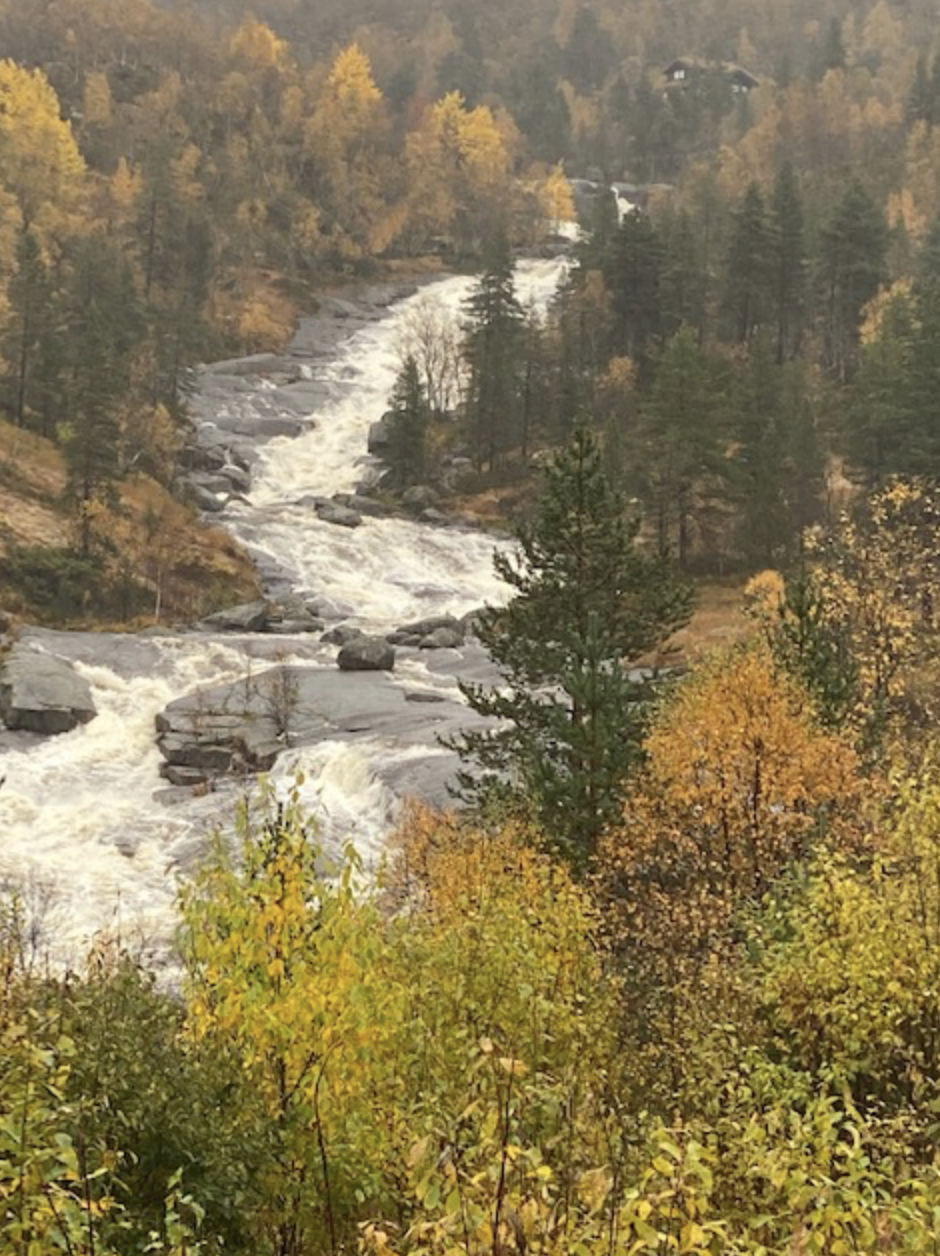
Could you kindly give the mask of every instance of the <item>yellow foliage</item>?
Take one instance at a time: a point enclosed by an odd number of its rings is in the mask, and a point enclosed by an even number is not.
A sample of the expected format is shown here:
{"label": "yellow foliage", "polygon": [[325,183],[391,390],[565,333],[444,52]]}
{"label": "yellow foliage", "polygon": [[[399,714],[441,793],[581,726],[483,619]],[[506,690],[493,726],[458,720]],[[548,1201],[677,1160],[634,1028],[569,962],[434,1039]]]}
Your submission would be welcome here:
{"label": "yellow foliage", "polygon": [[912,287],[911,280],[902,279],[887,287],[881,289],[865,306],[862,312],[862,320],[859,330],[860,341],[864,344],[870,344],[879,338],[886,314],[895,302],[908,300]]}
{"label": "yellow foliage", "polygon": [[927,229],[928,221],[926,213],[917,206],[912,190],[906,187],[890,192],[887,205],[887,220],[893,229],[901,225],[913,241],[921,241]]}
{"label": "yellow foliage", "polygon": [[938,715],[936,696],[940,679],[940,588],[936,560],[937,497],[929,484],[921,481],[896,481],[870,500],[866,518],[842,518],[829,535],[809,537],[813,580],[827,629],[841,637],[856,674],[853,725],[867,740],[873,734],[889,748],[903,754],[915,753],[922,740],[929,743]]}
{"label": "yellow foliage", "polygon": [[348,116],[348,110],[361,115],[382,101],[382,95],[374,81],[369,57],[354,43],[340,52],[335,59],[328,78],[328,88]]}
{"label": "yellow foliage", "polygon": [[87,124],[103,127],[111,126],[113,119],[113,101],[108,79],[106,74],[100,71],[92,71],[87,77],[84,90],[83,109],[84,120]]}
{"label": "yellow foliage", "polygon": [[127,215],[133,210],[140,196],[143,185],[143,179],[140,171],[130,165],[123,155],[119,160],[117,168],[110,182],[111,196],[120,214]]}
{"label": "yellow foliage", "polygon": [[492,226],[494,213],[506,199],[511,161],[505,135],[492,111],[483,105],[469,111],[460,92],[451,92],[439,100],[426,114],[417,130],[409,134],[406,143],[408,177],[408,206],[412,227],[428,235],[452,233],[463,239],[479,236]]}
{"label": "yellow foliage", "polygon": [[709,939],[716,939],[741,905],[757,899],[795,859],[803,858],[823,836],[837,837],[839,816],[852,813],[860,786],[856,755],[846,740],[815,728],[810,703],[792,682],[778,674],[766,648],[751,643],[698,668],[678,689],[656,722],[646,742],[647,764],[626,799],[623,823],[601,844],[601,876],[612,898],[616,934],[626,945],[665,949],[671,956],[688,950],[706,956]]}
{"label": "yellow foliage", "polygon": [[42,210],[44,222],[52,231],[74,207],[83,189],[85,164],[68,123],[62,121],[60,104],[53,89],[41,71],[24,69],[10,60],[0,62],[0,184],[15,197],[23,223],[29,224],[39,219]]}
{"label": "yellow foliage", "polygon": [[572,221],[577,217],[571,186],[564,171],[563,165],[560,161],[551,171],[543,182],[541,189],[541,197],[546,216],[556,228],[559,223]]}
{"label": "yellow foliage", "polygon": [[256,352],[280,348],[283,340],[283,328],[278,321],[270,303],[266,299],[263,293],[259,293],[246,303],[238,319],[237,330],[241,342],[247,351]]}
{"label": "yellow foliage", "polygon": [[246,19],[232,37],[229,48],[232,55],[241,57],[258,67],[266,69],[279,67],[288,59],[289,47],[285,40],[280,39],[270,27],[264,23],[253,19]]}
{"label": "yellow foliage", "polygon": [[745,614],[762,629],[769,629],[775,624],[784,601],[786,588],[785,580],[777,570],[769,569],[756,574],[748,580],[744,590]]}

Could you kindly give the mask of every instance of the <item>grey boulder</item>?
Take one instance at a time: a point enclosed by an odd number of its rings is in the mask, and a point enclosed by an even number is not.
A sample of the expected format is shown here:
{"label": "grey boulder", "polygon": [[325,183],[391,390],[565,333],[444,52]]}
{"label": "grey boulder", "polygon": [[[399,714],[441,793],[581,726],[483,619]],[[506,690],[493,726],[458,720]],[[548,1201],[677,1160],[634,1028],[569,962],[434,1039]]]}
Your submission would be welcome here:
{"label": "grey boulder", "polygon": [[456,648],[462,645],[464,641],[464,635],[458,628],[440,627],[427,635],[420,642],[419,648],[425,650],[447,648]]}
{"label": "grey boulder", "polygon": [[322,521],[336,525],[351,528],[358,527],[362,522],[362,516],[356,511],[332,501],[320,502],[315,508],[317,515]]}
{"label": "grey boulder", "polygon": [[340,669],[344,671],[393,671],[395,662],[395,652],[394,647],[381,638],[362,635],[348,642],[341,648],[337,660]]}
{"label": "grey boulder", "polygon": [[29,731],[45,735],[52,735],[68,731],[91,720],[97,714],[89,686],[68,662],[55,656],[35,651],[18,644],[11,651],[0,670],[0,716],[9,729]]}
{"label": "grey boulder", "polygon": [[208,630],[231,632],[263,632],[267,626],[270,612],[270,604],[262,599],[254,602],[240,605],[222,610],[208,616],[202,620],[200,626]]}

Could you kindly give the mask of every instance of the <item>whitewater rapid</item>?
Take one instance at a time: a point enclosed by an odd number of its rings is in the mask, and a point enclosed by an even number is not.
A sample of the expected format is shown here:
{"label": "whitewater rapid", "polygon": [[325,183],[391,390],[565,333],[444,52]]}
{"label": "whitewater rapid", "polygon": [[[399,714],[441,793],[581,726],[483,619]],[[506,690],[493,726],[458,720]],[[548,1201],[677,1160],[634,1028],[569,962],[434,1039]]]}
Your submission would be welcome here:
{"label": "whitewater rapid", "polygon": [[[394,307],[389,317],[355,334],[346,344],[340,358],[325,369],[328,382],[343,386],[339,397],[315,416],[308,431],[296,438],[277,438],[264,447],[248,502],[229,511],[223,520],[244,544],[275,561],[299,588],[325,595],[351,611],[350,620],[368,631],[384,631],[396,624],[445,611],[460,615],[486,602],[500,603],[507,591],[493,572],[493,539],[485,533],[438,528],[403,519],[366,519],[354,531],[319,521],[308,506],[297,504],[306,496],[353,492],[368,472],[367,440],[369,427],[385,411],[400,366],[402,333],[416,307],[431,301],[452,317],[458,313],[474,285],[474,278],[460,275],[433,283]],[[517,293],[523,306],[544,307],[558,285],[565,263],[554,259],[521,263],[516,278]]]}
{"label": "whitewater rapid", "polygon": [[[307,638],[222,638],[199,635],[112,639],[83,634],[49,634],[39,644],[72,660],[90,684],[99,715],[88,724],[56,738],[8,737],[0,751],[0,881],[19,888],[61,961],[76,963],[98,931],[118,932],[133,947],[165,956],[174,925],[177,884],[205,852],[212,830],[231,824],[245,785],[231,781],[202,796],[165,788],[154,736],[154,718],[170,701],[198,687],[233,681],[277,659],[309,667],[335,667],[335,651]],[[397,519],[366,519],[355,531],[320,521],[302,497],[353,491],[368,471],[367,430],[384,412],[400,363],[401,330],[417,302],[433,300],[456,316],[474,283],[468,276],[434,281],[347,340],[332,361],[301,361],[303,372],[328,386],[329,402],[305,418],[302,434],[263,445],[248,499],[231,504],[217,519],[257,555],[284,573],[294,589],[326,598],[350,622],[377,633],[413,619],[501,602],[508,592],[493,572],[493,539],[485,534]],[[283,753],[271,775],[275,789],[285,791],[302,770],[302,798],[331,843],[353,840],[368,862],[377,860],[402,800],[387,782],[396,772],[404,779],[416,747],[385,740],[328,743]],[[516,286],[523,303],[545,306],[564,271],[563,260],[521,263]],[[453,687],[453,678],[430,674],[419,659],[408,659],[395,675],[400,684]],[[255,394],[241,393],[229,403],[243,408],[271,401],[261,380]]]}

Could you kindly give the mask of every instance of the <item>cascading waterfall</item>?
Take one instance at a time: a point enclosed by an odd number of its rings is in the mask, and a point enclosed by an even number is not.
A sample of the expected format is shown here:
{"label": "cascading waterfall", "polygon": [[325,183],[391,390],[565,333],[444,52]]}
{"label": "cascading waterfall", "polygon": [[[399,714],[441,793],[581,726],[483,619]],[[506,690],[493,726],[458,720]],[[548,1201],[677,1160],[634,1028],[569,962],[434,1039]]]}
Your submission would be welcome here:
{"label": "cascading waterfall", "polygon": [[[266,638],[227,640],[196,634],[137,640],[125,651],[92,634],[57,634],[50,648],[73,660],[92,687],[98,715],[91,723],[53,739],[20,737],[4,750],[0,770],[0,875],[46,906],[48,931],[64,961],[76,958],[97,930],[119,928],[124,935],[161,948],[171,933],[176,880],[204,852],[212,826],[230,822],[243,784],[229,782],[201,796],[165,789],[154,737],[154,717],[173,699],[204,685],[233,680],[277,656],[310,667],[335,667],[332,650],[315,642]],[[306,363],[303,369],[327,382],[332,400],[312,416],[300,437],[276,439],[263,447],[248,500],[230,506],[219,518],[245,545],[279,565],[296,589],[323,595],[367,631],[385,632],[395,624],[445,611],[459,615],[485,602],[500,602],[507,592],[492,569],[493,539],[484,534],[396,519],[366,519],[354,531],[322,522],[300,498],[351,491],[363,477],[368,428],[385,410],[399,365],[400,330],[414,302],[431,296],[452,312],[459,310],[474,281],[452,276],[426,285],[418,296],[399,303],[382,319],[351,337],[330,364]],[[299,769],[303,772],[302,796],[332,841],[354,840],[368,860],[377,857],[400,800],[387,783],[389,768],[405,769],[416,749],[386,740],[326,743],[282,754],[271,776],[275,789],[286,790]],[[516,284],[522,302],[544,305],[557,286],[564,261],[522,262]],[[400,684],[453,687],[452,678],[429,675],[420,660],[412,659],[395,674]],[[240,391],[229,404],[251,408],[253,394]],[[271,408],[262,383],[255,394]]]}

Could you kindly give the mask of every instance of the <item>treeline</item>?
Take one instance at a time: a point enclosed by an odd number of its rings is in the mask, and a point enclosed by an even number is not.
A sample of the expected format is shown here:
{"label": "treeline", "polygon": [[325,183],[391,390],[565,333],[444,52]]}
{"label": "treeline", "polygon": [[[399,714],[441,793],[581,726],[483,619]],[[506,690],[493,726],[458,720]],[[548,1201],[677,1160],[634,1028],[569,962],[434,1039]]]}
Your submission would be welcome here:
{"label": "treeline", "polygon": [[[406,328],[402,349],[416,370],[411,393],[400,387],[391,407],[401,418],[389,457],[401,483],[429,474],[430,451],[472,458],[478,477],[460,476],[466,490],[525,481],[537,461],[584,422],[600,436],[610,473],[641,514],[646,535],[663,554],[675,554],[683,567],[716,571],[790,564],[799,556],[806,528],[835,517],[861,488],[876,488],[896,474],[933,476],[940,472],[934,399],[937,356],[938,235],[935,224],[918,245],[889,226],[885,213],[861,182],[853,179],[824,214],[805,194],[803,181],[785,164],[768,187],[752,181],[737,197],[726,198],[711,177],[648,212],[634,210],[618,218],[613,197],[597,196],[566,281],[546,314],[521,307],[505,242],[491,251],[457,325],[419,315]],[[459,383],[448,403],[456,423],[433,425],[441,362]]]}
{"label": "treeline", "polygon": [[[270,21],[306,61],[319,59],[323,49],[356,39],[371,57],[383,89],[398,101],[430,100],[448,90],[459,89],[470,104],[484,103],[510,112],[534,157],[553,162],[564,156],[574,174],[595,166],[611,177],[647,182],[679,181],[692,162],[719,157],[732,186],[754,177],[769,182],[775,164],[790,161],[831,192],[851,173],[868,172],[883,197],[907,184],[918,199],[918,212],[932,214],[930,193],[924,199],[914,185],[934,179],[923,146],[932,142],[916,122],[931,119],[931,93],[936,94],[934,13],[922,0],[900,6],[881,0],[831,0],[823,6],[798,0],[782,9],[768,0],[698,0],[672,5],[667,22],[658,8],[641,0],[512,0],[508,3],[480,2],[470,12],[457,0],[397,0],[378,11],[364,0],[341,4],[307,0],[271,0],[249,5],[200,0],[198,11],[216,16],[255,15]],[[677,56],[697,59],[702,72],[666,94],[663,71]],[[759,83],[747,96],[731,92],[723,66],[742,65]]]}
{"label": "treeline", "polygon": [[[368,888],[351,851],[331,865],[294,798],[252,809],[182,895],[181,989],[165,994],[125,950],[102,939],[82,971],[56,976],[41,964],[42,928],[23,900],[7,899],[0,932],[0,1236],[12,1256],[224,1252],[281,1256],[359,1253],[680,1253],[697,1256],[930,1252],[939,1240],[935,1114],[939,1083],[937,782],[931,754],[940,648],[936,619],[935,492],[903,483],[877,496],[865,518],[829,532],[800,580],[788,587],[772,572],[751,584],[751,634],[662,694],[640,727],[604,662],[611,703],[595,734],[636,740],[640,753],[603,784],[611,805],[596,841],[570,822],[592,808],[578,776],[549,775],[536,765],[561,766],[557,721],[535,717],[545,693],[524,652],[539,639],[570,658],[593,648],[609,662],[640,647],[656,579],[649,571],[617,634],[597,617],[617,594],[592,576],[629,562],[633,537],[592,537],[590,571],[571,552],[578,525],[564,492],[579,489],[581,522],[605,532],[608,506],[591,443],[583,434],[555,469],[540,532],[527,534],[502,654],[529,693],[528,741],[510,741],[501,779],[514,788],[474,822],[415,810],[406,816],[379,884]],[[572,753],[592,755],[589,738],[571,741]]]}

